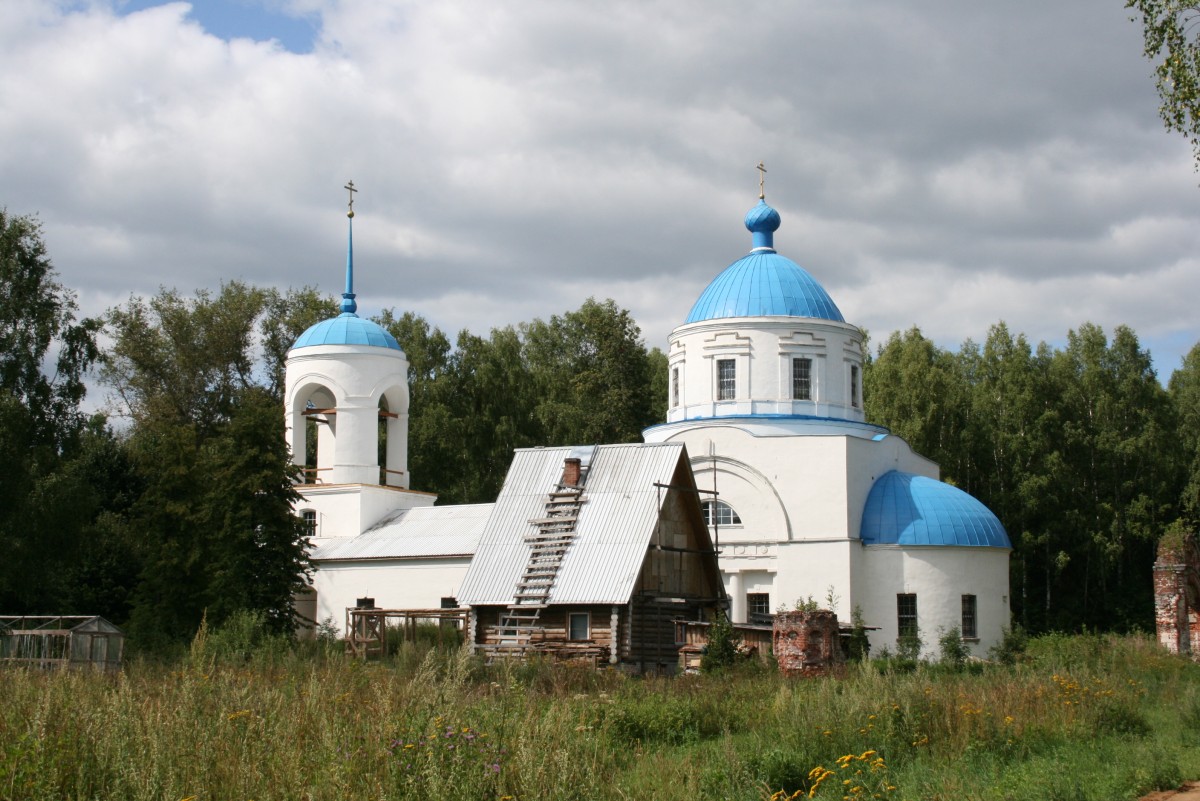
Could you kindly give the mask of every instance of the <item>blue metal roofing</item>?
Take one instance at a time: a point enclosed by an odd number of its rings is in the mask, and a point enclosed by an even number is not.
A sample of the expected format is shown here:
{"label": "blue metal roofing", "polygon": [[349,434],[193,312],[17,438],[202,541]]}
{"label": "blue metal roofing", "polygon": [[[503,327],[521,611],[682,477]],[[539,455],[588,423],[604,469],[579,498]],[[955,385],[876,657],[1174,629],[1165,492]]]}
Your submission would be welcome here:
{"label": "blue metal roofing", "polygon": [[298,338],[293,346],[293,350],[308,347],[324,345],[367,345],[403,351],[396,339],[382,327],[373,322],[363,319],[352,313],[343,313],[337,317],[317,323],[308,329]]}
{"label": "blue metal roofing", "polygon": [[747,215],[744,224],[752,232],[754,248],[751,253],[730,265],[711,282],[693,306],[685,324],[720,318],[762,316],[790,316],[822,319],[845,322],[841,312],[823,287],[805,270],[773,249],[773,232],[779,227],[780,219],[778,212],[761,200]]}
{"label": "blue metal roofing", "polygon": [[872,487],[864,508],[860,536],[865,544],[972,546],[1011,548],[1011,543],[1001,523],[989,509],[972,496],[946,483],[922,476],[891,470],[879,478]]}

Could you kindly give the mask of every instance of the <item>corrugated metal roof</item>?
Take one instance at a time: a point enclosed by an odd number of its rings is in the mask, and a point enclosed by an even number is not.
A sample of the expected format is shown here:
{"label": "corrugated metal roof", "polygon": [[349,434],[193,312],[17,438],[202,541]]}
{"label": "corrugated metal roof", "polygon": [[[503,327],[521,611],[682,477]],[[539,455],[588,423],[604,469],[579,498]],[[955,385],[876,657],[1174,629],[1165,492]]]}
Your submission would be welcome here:
{"label": "corrugated metal roof", "polygon": [[892,470],[880,477],[871,489],[864,508],[860,536],[863,542],[869,544],[929,545],[1011,548],[1011,544],[1002,525],[993,513],[977,499],[957,488],[931,478]]}
{"label": "corrugated metal roof", "polygon": [[312,553],[313,561],[413,558],[467,555],[474,554],[485,524],[492,509],[492,504],[418,507],[400,512],[358,536],[327,543]]}
{"label": "corrugated metal roof", "polygon": [[[655,487],[655,483],[670,483],[684,450],[680,444],[597,445],[587,473],[582,506],[575,529],[575,538],[565,555],[550,596],[550,603],[624,603],[629,600],[656,527],[659,505],[668,493]],[[517,583],[528,561],[529,549],[522,537],[536,528],[528,521],[544,516],[547,496],[561,480],[564,459],[572,455],[571,447],[518,450],[479,543],[479,547],[457,596],[461,603],[506,605],[512,602]]]}
{"label": "corrugated metal roof", "polygon": [[790,316],[823,319],[844,322],[842,314],[823,286],[810,274],[794,262],[776,252],[773,247],[773,233],[780,225],[779,213],[761,200],[746,216],[745,225],[753,234],[753,249],[750,254],[734,262],[712,281],[693,305],[685,324],[714,319],[761,316]]}
{"label": "corrugated metal roof", "polygon": [[323,321],[312,326],[303,333],[292,346],[292,350],[321,345],[367,345],[386,348],[403,352],[397,341],[390,333],[374,322],[360,318],[352,313],[343,313],[337,317]]}

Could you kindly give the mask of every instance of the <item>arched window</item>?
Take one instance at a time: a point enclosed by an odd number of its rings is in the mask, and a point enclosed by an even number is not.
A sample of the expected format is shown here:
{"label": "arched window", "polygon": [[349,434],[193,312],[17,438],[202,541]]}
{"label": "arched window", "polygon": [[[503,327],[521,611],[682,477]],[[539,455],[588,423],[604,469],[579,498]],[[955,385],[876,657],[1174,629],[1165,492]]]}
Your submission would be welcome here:
{"label": "arched window", "polygon": [[705,524],[711,527],[715,525],[725,526],[742,524],[740,517],[733,508],[723,501],[704,501],[702,506]]}

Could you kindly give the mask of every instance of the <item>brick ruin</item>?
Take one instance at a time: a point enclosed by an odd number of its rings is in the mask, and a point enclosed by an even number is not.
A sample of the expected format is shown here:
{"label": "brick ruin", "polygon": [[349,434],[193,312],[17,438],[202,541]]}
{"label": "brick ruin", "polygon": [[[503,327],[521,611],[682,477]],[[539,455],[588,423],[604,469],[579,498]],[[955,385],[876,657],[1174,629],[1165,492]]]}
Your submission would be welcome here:
{"label": "brick ruin", "polygon": [[794,611],[777,614],[774,619],[773,648],[779,671],[787,676],[810,677],[839,674],[845,667],[845,658],[840,643],[839,624],[835,613],[826,609],[808,612]]}
{"label": "brick ruin", "polygon": [[1159,643],[1172,653],[1190,655],[1193,660],[1200,661],[1200,548],[1193,533],[1180,536],[1167,536],[1159,543],[1157,557],[1153,571],[1156,626]]}

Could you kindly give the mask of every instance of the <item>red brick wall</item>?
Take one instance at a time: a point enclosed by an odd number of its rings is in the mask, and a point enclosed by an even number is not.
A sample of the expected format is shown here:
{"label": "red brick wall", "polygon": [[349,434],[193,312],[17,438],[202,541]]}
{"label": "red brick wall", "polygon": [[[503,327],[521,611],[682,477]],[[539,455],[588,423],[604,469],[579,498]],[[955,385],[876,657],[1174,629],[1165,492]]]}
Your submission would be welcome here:
{"label": "red brick wall", "polygon": [[1200,612],[1197,588],[1200,584],[1200,555],[1194,538],[1189,536],[1182,543],[1160,544],[1153,572],[1157,637],[1160,644],[1172,653],[1189,654],[1195,659],[1200,659]]}
{"label": "red brick wall", "polygon": [[838,619],[835,613],[828,610],[820,610],[813,612],[783,612],[774,617],[773,648],[779,670],[786,676],[815,676],[826,675],[840,671],[844,665],[845,659],[840,647]]}

